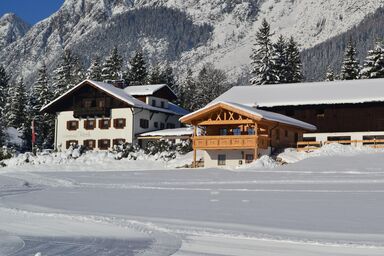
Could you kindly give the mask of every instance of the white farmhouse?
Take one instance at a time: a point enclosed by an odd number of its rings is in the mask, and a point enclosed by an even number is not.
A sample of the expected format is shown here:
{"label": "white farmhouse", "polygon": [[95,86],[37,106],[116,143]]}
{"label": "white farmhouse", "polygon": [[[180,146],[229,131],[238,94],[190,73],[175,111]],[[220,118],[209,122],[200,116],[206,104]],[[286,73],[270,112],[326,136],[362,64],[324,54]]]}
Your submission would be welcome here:
{"label": "white farmhouse", "polygon": [[110,84],[88,80],[85,80],[68,91],[41,109],[42,112],[51,113],[56,114],[55,135],[55,148],[60,151],[70,147],[73,144],[84,145],[87,149],[106,150],[118,144],[126,142],[131,143],[136,141],[138,135],[147,132],[165,129],[180,128],[179,118],[189,112],[170,102],[176,99],[175,94],[166,84],[134,86],[122,89]]}

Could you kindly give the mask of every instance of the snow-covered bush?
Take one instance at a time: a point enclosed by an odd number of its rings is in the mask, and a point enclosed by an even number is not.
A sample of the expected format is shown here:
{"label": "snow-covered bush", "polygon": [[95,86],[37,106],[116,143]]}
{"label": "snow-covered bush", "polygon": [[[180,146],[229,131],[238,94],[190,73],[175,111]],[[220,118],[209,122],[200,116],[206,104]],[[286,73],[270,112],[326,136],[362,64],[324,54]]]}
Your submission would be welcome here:
{"label": "snow-covered bush", "polygon": [[0,161],[11,158],[12,157],[14,152],[13,151],[13,150],[6,147],[3,147],[0,151]]}

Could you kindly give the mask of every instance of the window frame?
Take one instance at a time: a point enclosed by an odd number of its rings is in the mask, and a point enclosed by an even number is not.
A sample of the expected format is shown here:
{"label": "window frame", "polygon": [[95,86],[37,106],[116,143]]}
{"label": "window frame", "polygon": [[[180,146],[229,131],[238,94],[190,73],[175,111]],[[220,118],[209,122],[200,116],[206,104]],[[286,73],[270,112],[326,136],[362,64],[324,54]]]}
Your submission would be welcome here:
{"label": "window frame", "polygon": [[66,149],[70,149],[69,148],[71,145],[72,144],[78,145],[78,140],[69,140],[67,141],[66,142]]}
{"label": "window frame", "polygon": [[[100,119],[99,122],[99,129],[106,130],[110,128],[111,126],[111,120],[109,119]],[[105,123],[103,122],[108,121],[108,123],[105,127]]]}
{"label": "window frame", "polygon": [[140,128],[144,129],[148,129],[149,127],[149,120],[147,119],[142,118],[139,120],[139,124]]}
{"label": "window frame", "polygon": [[218,154],[218,159],[217,157],[218,161],[218,166],[226,166],[226,161],[227,157],[226,159],[226,154]]}
{"label": "window frame", "polygon": [[[84,120],[84,129],[87,130],[92,130],[96,129],[96,120]],[[93,123],[93,127],[90,128],[89,124],[92,123]]]}
{"label": "window frame", "polygon": [[[88,150],[92,150],[96,148],[97,144],[96,146],[96,140],[90,139],[86,139],[88,140],[84,140],[83,143],[84,147],[88,149]],[[92,142],[93,144],[93,146],[91,147],[89,146],[89,142]]]}
{"label": "window frame", "polygon": [[[117,129],[124,129],[126,126],[126,119],[124,118],[118,118],[114,119],[114,128]],[[119,123],[121,120],[122,122],[122,123],[120,126]]]}
{"label": "window frame", "polygon": [[[111,146],[111,140],[109,139],[99,139],[98,141],[98,145],[97,145],[100,150],[108,150]],[[107,142],[105,145],[104,142]]]}
{"label": "window frame", "polygon": [[[67,121],[67,130],[71,131],[75,131],[79,129],[79,121],[75,120],[71,120]],[[71,125],[74,123],[76,123],[76,125],[74,126]]]}

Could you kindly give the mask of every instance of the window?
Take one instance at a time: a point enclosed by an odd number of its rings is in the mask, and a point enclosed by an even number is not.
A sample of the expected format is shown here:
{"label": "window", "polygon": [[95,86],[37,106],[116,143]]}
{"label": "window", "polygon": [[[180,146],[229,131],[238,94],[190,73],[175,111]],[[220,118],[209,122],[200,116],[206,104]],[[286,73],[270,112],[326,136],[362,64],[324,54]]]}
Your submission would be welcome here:
{"label": "window", "polygon": [[319,118],[323,118],[325,115],[325,110],[323,109],[317,109],[316,112],[317,117]]}
{"label": "window", "polygon": [[226,164],[226,155],[222,154],[219,154],[218,157],[218,166],[225,166]]}
{"label": "window", "polygon": [[175,128],[175,124],[171,123],[167,123],[166,127],[168,128],[166,129],[174,129]]}
{"label": "window", "polygon": [[77,121],[67,121],[67,130],[73,131],[78,129],[79,127],[79,122]]}
{"label": "window", "polygon": [[140,119],[140,127],[144,129],[150,128],[149,127],[149,121],[145,119]]}
{"label": "window", "polygon": [[160,123],[160,129],[164,129],[165,128],[165,124],[164,123]]}
{"label": "window", "polygon": [[108,139],[100,139],[102,140],[98,140],[98,148],[102,150],[108,150],[106,149],[110,148],[110,140]]}
{"label": "window", "polygon": [[299,139],[299,134],[297,133],[296,132],[294,136],[295,142],[296,143],[297,143]]}
{"label": "window", "polygon": [[237,136],[241,135],[241,129],[240,128],[236,128],[234,129],[233,130],[233,135]]}
{"label": "window", "polygon": [[154,122],[154,127],[157,128],[159,127],[158,122]]}
{"label": "window", "polygon": [[89,108],[96,107],[96,101],[91,99],[85,99],[84,98],[83,103],[84,108]]}
{"label": "window", "polygon": [[126,140],[124,139],[114,139],[113,142],[114,147],[116,145],[121,145],[125,144]]}
{"label": "window", "polygon": [[102,129],[109,129],[111,125],[111,121],[108,119],[103,119],[99,120],[99,128]]}
{"label": "window", "polygon": [[254,157],[253,154],[246,154],[246,156],[245,163],[248,164],[253,162],[254,161]]}
{"label": "window", "polygon": [[85,147],[85,148],[90,150],[94,149],[96,145],[96,141],[94,140],[84,140],[84,143],[83,143]]}
{"label": "window", "polygon": [[126,125],[126,119],[120,118],[122,119],[114,119],[114,128],[119,129],[124,129]]}
{"label": "window", "polygon": [[97,107],[100,108],[105,108],[105,100],[103,99],[97,99]]}
{"label": "window", "polygon": [[289,135],[289,134],[288,130],[285,130],[285,137],[288,137]]}
{"label": "window", "polygon": [[280,130],[278,129],[276,129],[276,140],[280,140]]}
{"label": "window", "polygon": [[156,108],[156,100],[152,100],[152,106],[155,106]]}
{"label": "window", "polygon": [[162,100],[161,103],[161,108],[165,108],[165,104]]}
{"label": "window", "polygon": [[66,149],[69,149],[70,146],[74,146],[78,145],[78,141],[76,140],[69,140],[71,141],[66,141]]}
{"label": "window", "polygon": [[88,130],[92,130],[95,129],[96,125],[96,120],[85,120],[84,123],[84,129]]}
{"label": "window", "polygon": [[248,129],[247,133],[248,131],[248,135],[255,135],[255,130],[253,128],[249,128],[251,129]]}
{"label": "window", "polygon": [[226,128],[221,128],[220,131],[220,135],[223,136],[227,135],[227,133],[228,133]]}

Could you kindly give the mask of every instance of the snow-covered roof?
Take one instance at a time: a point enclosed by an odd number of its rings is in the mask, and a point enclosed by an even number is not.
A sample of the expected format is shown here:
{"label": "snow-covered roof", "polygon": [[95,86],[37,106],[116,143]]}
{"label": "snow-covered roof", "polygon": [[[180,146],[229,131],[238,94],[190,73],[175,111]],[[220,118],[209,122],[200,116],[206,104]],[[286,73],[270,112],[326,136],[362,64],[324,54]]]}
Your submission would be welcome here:
{"label": "snow-covered roof", "polygon": [[124,91],[130,95],[135,96],[145,96],[152,95],[157,91],[165,87],[167,87],[173,92],[166,84],[154,84],[152,85],[145,85],[133,86],[129,86],[124,89]]}
{"label": "snow-covered roof", "polygon": [[281,106],[309,105],[330,104],[341,104],[356,103],[377,102],[384,101],[384,79],[371,79],[369,80],[335,81],[331,82],[324,82],[289,84],[254,86],[236,86],[226,92],[210,103],[211,104],[223,101],[230,102],[235,102],[250,106],[268,107]]}
{"label": "snow-covered roof", "polygon": [[107,83],[90,80],[85,80],[63,94],[48,104],[42,107],[41,112],[47,109],[51,106],[59,101],[83,85],[88,83],[105,92],[113,96],[130,105],[135,108],[147,109],[156,112],[160,112],[178,115],[180,116],[184,115],[189,112],[174,104],[170,103],[168,109],[155,107],[147,104],[145,102],[141,101],[130,95],[123,89],[118,88],[112,85]]}
{"label": "snow-covered roof", "polygon": [[144,133],[139,135],[139,137],[154,137],[159,136],[163,137],[182,136],[192,136],[193,134],[193,128],[189,127],[187,127],[183,128],[167,129],[155,131]]}
{"label": "snow-covered roof", "polygon": [[206,110],[213,107],[217,105],[223,104],[240,110],[248,113],[261,119],[267,120],[269,121],[276,122],[292,126],[299,127],[304,129],[313,131],[317,129],[316,126],[307,123],[287,116],[280,114],[268,111],[257,109],[257,108],[237,103],[220,101],[213,104],[211,104],[201,109],[187,115],[183,116],[180,120],[184,120],[187,118],[197,114],[202,113]]}

